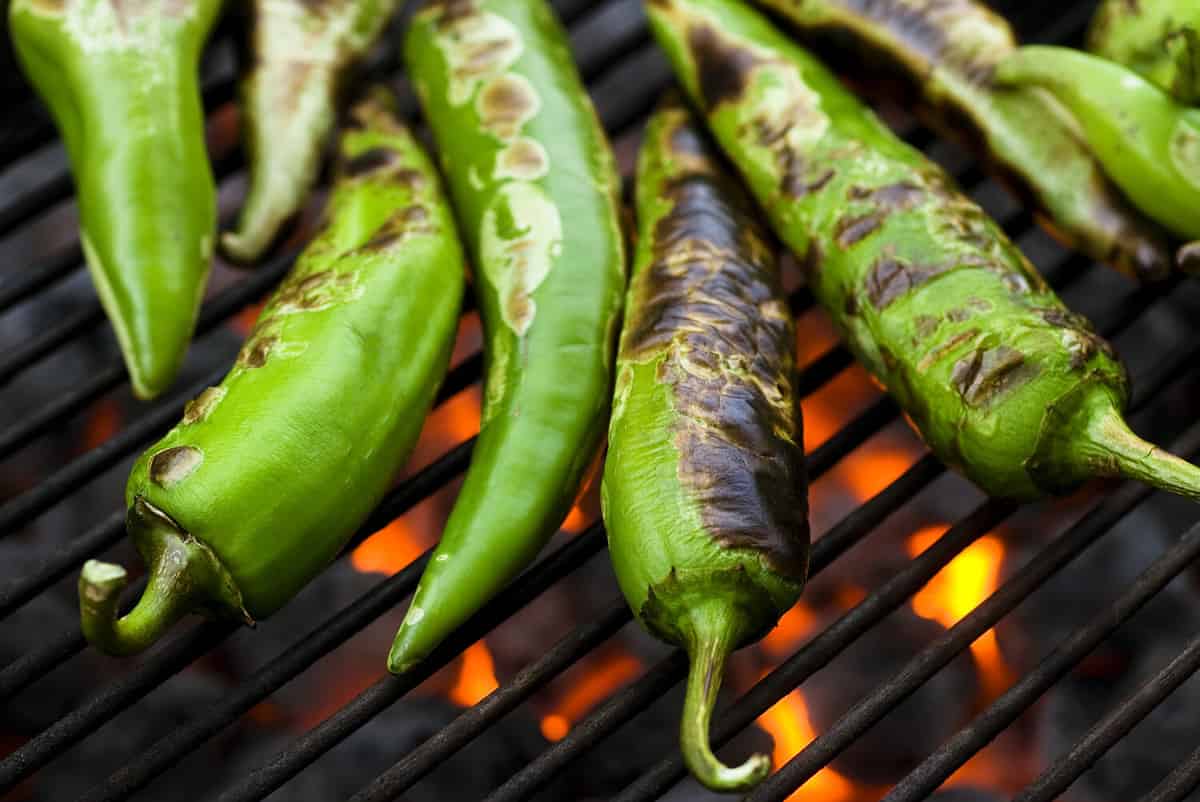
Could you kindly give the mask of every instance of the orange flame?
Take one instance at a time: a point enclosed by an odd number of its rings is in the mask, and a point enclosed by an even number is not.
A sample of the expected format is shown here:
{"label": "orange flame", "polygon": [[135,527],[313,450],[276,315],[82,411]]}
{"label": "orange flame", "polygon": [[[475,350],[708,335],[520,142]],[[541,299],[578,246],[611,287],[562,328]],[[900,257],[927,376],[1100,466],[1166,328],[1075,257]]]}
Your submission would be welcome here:
{"label": "orange flame", "polygon": [[887,487],[907,470],[914,463],[914,457],[911,451],[896,448],[891,445],[868,442],[856,450],[854,454],[844,459],[834,472],[838,478],[850,491],[858,501],[864,502],[872,498]]}
{"label": "orange flame", "polygon": [[467,649],[463,654],[458,679],[448,694],[451,701],[462,707],[470,707],[476,704],[498,688],[492,655],[482,639]]}
{"label": "orange flame", "polygon": [[815,630],[818,622],[816,614],[802,602],[795,605],[780,619],[778,623],[760,642],[763,651],[773,658],[779,659],[790,653],[804,639]]}
{"label": "orange flame", "polygon": [[121,423],[121,410],[119,404],[114,399],[106,398],[97,403],[93,408],[86,424],[84,439],[84,449],[89,451],[101,445],[113,436],[119,428]]}
{"label": "orange flame", "polygon": [[586,513],[576,504],[571,509],[567,517],[560,528],[565,531],[571,534],[577,534],[583,531],[589,522]]}
{"label": "orange flame", "polygon": [[403,519],[396,519],[382,529],[373,534],[353,551],[351,557],[351,564],[357,570],[364,573],[373,572],[391,575],[403,569],[420,556],[425,549],[421,541]]}
{"label": "orange flame", "polygon": [[246,306],[230,319],[230,326],[241,335],[244,337],[248,335],[253,328],[265,305],[265,301]]}
{"label": "orange flame", "polygon": [[[1005,549],[1002,541],[994,535],[987,535],[968,546],[944,568],[913,598],[912,607],[918,615],[951,627],[980,604],[997,588]],[[980,667],[985,692],[990,701],[1011,684],[1012,677],[1000,654],[994,630],[990,629],[972,643],[971,649]],[[945,533],[947,525],[924,527],[909,538],[908,549],[912,556],[917,556]]]}
{"label": "orange flame", "polygon": [[[782,699],[759,717],[758,722],[761,727],[771,734],[774,740],[773,763],[776,770],[808,745],[816,736],[802,695],[798,689]],[[787,798],[787,802],[850,802],[856,798],[856,791],[853,783],[832,769],[824,767]]]}
{"label": "orange flame", "polygon": [[615,691],[638,676],[642,669],[641,661],[629,654],[620,654],[602,661],[600,665],[586,672],[580,680],[571,685],[556,706],[553,712],[542,718],[541,725],[542,734],[551,742],[559,741],[567,735],[572,724],[588,713],[595,705]]}

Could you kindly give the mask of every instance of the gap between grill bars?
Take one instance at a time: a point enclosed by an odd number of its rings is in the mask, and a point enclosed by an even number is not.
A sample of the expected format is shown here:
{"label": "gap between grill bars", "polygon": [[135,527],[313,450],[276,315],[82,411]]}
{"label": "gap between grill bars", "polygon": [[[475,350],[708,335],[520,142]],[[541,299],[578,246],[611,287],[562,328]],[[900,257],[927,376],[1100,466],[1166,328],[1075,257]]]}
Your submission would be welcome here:
{"label": "gap between grill bars", "polygon": [[[1092,508],[967,616],[913,658],[899,675],[867,696],[748,797],[754,800],[785,798],[1042,584],[1106,533],[1118,520],[1152,494],[1144,487],[1126,484]],[[320,622],[217,703],[202,711],[81,798],[90,801],[127,799],[409,595],[429,553]],[[408,677],[381,679],[219,798],[224,801],[263,799],[533,599],[605,550],[602,526],[597,523],[543,558]],[[987,500],[959,521],[900,572],[878,587],[716,717],[713,742],[725,743],[913,595],[956,555],[1015,511],[1008,502]],[[1200,553],[1200,538],[1193,529],[1141,576],[1103,615],[1079,631],[891,790],[889,802],[923,799],[960,765],[1036,701],[1043,692]],[[555,2],[572,31],[576,55],[613,139],[633,131],[670,78],[648,38],[635,0]],[[616,598],[600,618],[579,626],[508,682],[375,778],[365,777],[354,802],[394,799],[626,625],[632,616]],[[223,623],[200,623],[175,635],[139,664],[0,762],[0,791],[7,790],[57,757],[227,639],[233,630]],[[686,664],[676,651],[594,709],[563,738],[493,792],[492,800],[526,799],[681,680]],[[224,368],[154,406],[109,441],[72,462],[36,487],[0,505],[0,537],[10,536],[155,438],[173,423],[182,401],[223,376]],[[1052,799],[1200,664],[1196,642],[1093,728],[1070,756],[1032,784],[1021,799]],[[838,523],[814,547],[813,570],[820,573],[941,476],[944,468],[928,455]],[[115,512],[55,554],[39,569],[0,588],[1,620],[123,538],[122,516]],[[114,361],[41,411],[0,431],[0,455],[9,458],[124,383],[125,369]],[[461,474],[474,444],[468,439],[393,490],[357,535],[350,548]],[[0,387],[97,327],[103,319],[94,303],[0,357]],[[861,413],[807,458],[815,479],[899,417],[896,406],[885,397]],[[45,646],[0,670],[0,699],[8,699],[85,648],[78,628],[51,636]],[[198,335],[209,334],[270,289],[291,265],[291,256],[282,255],[206,304]],[[37,296],[80,268],[79,253],[68,249],[0,287],[0,314]],[[70,184],[61,173],[0,209],[0,237],[6,236],[70,197]],[[1195,371],[1199,349],[1186,346],[1161,359],[1139,386],[1132,408],[1147,410],[1170,384]],[[625,802],[658,798],[685,775],[677,755],[668,755],[616,797]],[[1132,290],[1101,327],[1110,336],[1126,329],[1178,286]],[[852,364],[847,350],[837,345],[806,366],[799,385],[804,396],[816,392]],[[1145,799],[1179,800],[1200,781],[1200,749]],[[1080,2],[1040,30],[1042,39],[1059,40],[1078,34],[1091,6]],[[451,373],[438,399],[442,402],[478,381],[482,359],[475,353]],[[1060,290],[1080,279],[1091,265],[1077,256],[1066,256],[1044,270]],[[205,90],[209,109],[229,104],[233,81],[223,75]],[[1200,452],[1200,427],[1192,426],[1170,447],[1188,456]],[[24,148],[0,153],[0,170],[53,135],[44,128]],[[1001,221],[1014,238],[1033,225],[1023,210]],[[227,153],[216,166],[223,181],[241,171],[240,157]],[[956,176],[969,190],[985,180],[973,164]],[[904,136],[924,148],[936,141],[925,129],[913,128]],[[793,310],[800,315],[813,304],[806,291],[793,295]],[[371,66],[373,76],[389,75],[397,65],[386,57]]]}

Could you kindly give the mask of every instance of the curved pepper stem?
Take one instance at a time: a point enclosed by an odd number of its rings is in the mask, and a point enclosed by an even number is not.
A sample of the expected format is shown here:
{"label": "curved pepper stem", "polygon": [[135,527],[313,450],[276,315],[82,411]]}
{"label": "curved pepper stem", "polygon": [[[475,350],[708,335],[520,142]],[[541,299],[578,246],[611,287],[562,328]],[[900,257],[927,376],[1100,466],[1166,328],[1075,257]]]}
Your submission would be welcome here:
{"label": "curved pepper stem", "polygon": [[692,774],[706,787],[715,791],[735,791],[748,788],[760,782],[770,771],[770,758],[763,754],[754,754],[739,766],[730,767],[721,762],[712,751],[709,739],[710,722],[720,688],[727,657],[737,645],[740,629],[737,609],[719,600],[714,600],[692,610],[689,620],[680,625],[691,629],[684,632],[690,663],[681,727],[681,748],[684,760]]}
{"label": "curved pepper stem", "polygon": [[91,559],[84,566],[78,583],[82,632],[98,650],[113,656],[127,656],[143,651],[151,645],[171,626],[186,614],[210,607],[234,613],[251,626],[254,622],[242,605],[240,592],[211,549],[182,530],[167,515],[139,497],[127,515],[127,528],[150,565],[147,588],[132,610],[118,618],[118,606],[121,593],[128,583],[127,571],[121,566]]}

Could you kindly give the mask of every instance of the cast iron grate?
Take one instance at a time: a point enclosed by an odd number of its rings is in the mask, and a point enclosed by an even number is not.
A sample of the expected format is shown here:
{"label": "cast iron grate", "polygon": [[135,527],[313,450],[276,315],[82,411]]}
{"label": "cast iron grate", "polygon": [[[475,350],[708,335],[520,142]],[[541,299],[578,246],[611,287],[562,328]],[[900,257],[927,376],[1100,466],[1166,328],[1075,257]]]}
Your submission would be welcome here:
{"label": "cast iron grate", "polygon": [[[757,801],[787,797],[1152,494],[1144,487],[1127,483],[1098,499],[978,607],[909,660],[747,797]],[[128,799],[171,771],[191,753],[410,595],[428,557],[427,553],[298,636],[287,648],[215,703],[192,711],[179,726],[79,798],[92,801]],[[264,799],[521,608],[605,550],[602,526],[598,522],[545,556],[411,675],[397,679],[384,674],[362,692],[219,794],[221,802]],[[890,802],[925,799],[1200,555],[1200,528],[1180,537],[1106,609],[1068,638],[885,795]],[[1018,510],[1008,501],[984,500],[890,578],[869,588],[865,596],[718,715],[713,739],[724,744],[912,597],[953,558]],[[637,0],[556,0],[555,5],[571,28],[576,53],[604,123],[615,140],[631,137],[671,76],[650,42]],[[355,802],[395,799],[632,621],[627,608],[616,600],[601,616],[579,625],[507,683],[406,754],[394,754],[395,765],[377,778],[364,777]],[[57,758],[229,638],[235,629],[226,623],[206,622],[185,627],[94,695],[10,752],[0,765],[0,788],[20,798],[21,783],[36,772],[54,772]],[[0,503],[0,536],[12,539],[106,471],[139,451],[173,423],[183,402],[224,375],[225,364],[130,420],[115,435]],[[682,680],[686,664],[673,652],[600,704],[560,739],[492,791],[490,800],[526,800]],[[1057,799],[1080,774],[1200,667],[1200,640],[1192,640],[1174,660],[1101,719],[1065,758],[1052,764],[1017,797],[1028,801]],[[0,624],[123,538],[123,515],[116,509],[49,553],[35,569],[5,577],[0,589]],[[827,531],[814,547],[813,572],[820,574],[946,472],[929,454]],[[0,429],[0,458],[7,460],[57,430],[126,383],[119,360],[80,373],[72,388]],[[0,389],[100,328],[104,320],[94,299],[76,303],[49,327],[0,349]],[[57,253],[30,253],[0,281],[0,315],[36,302],[82,269],[78,245]],[[360,531],[356,543],[403,514],[461,474],[474,443],[467,439],[394,489]],[[86,648],[78,627],[45,633],[39,645],[0,669],[0,698],[7,704]],[[1195,372],[1200,345],[1186,341],[1156,343],[1153,364],[1139,376],[1132,409],[1151,412],[1170,387]],[[287,270],[292,255],[282,255],[213,296],[204,309],[198,336],[203,340],[267,291]],[[59,169],[0,203],[0,240],[33,225],[72,193],[69,178]],[[894,404],[883,397],[809,454],[809,474],[818,478],[900,415]],[[1130,329],[1189,289],[1170,282],[1150,289],[1120,285],[1120,298],[1095,322],[1110,337]],[[1093,6],[1085,1],[1064,9],[1006,9],[1029,39],[1060,41],[1077,38]],[[0,170],[17,169],[54,135],[35,105],[26,101],[8,133],[0,137]],[[660,798],[685,775],[677,755],[668,752],[615,798],[627,802]],[[836,345],[805,366],[800,389],[813,394],[852,365],[848,352]],[[1200,755],[1197,750],[1144,800],[1182,800],[1200,784]],[[1040,266],[1060,290],[1083,281],[1093,266],[1078,256],[1050,248]],[[478,381],[482,360],[477,353],[455,367],[441,392],[439,404]],[[1200,454],[1200,425],[1166,425],[1173,451],[1193,458]],[[227,76],[206,87],[206,103],[215,116],[227,112],[233,85]],[[975,165],[956,171],[962,186],[984,196],[995,188]],[[1034,221],[1019,209],[1001,217],[1014,239],[1028,235]],[[934,135],[907,119],[901,133],[924,150],[938,147]],[[233,154],[217,160],[216,175],[227,185],[242,166]],[[396,74],[395,56],[382,56],[369,69],[378,76]],[[791,299],[797,316],[812,307],[811,297],[801,289]]]}

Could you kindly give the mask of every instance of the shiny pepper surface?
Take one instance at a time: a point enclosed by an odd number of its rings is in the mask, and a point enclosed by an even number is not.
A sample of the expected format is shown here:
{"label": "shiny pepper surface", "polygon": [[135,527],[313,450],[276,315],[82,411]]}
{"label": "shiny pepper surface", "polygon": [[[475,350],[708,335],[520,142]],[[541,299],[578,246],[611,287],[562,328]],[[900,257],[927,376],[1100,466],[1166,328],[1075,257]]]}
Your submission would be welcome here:
{"label": "shiny pepper surface", "polygon": [[65,142],[77,190],[83,250],[99,297],[115,331],[137,397],[154,398],[171,384],[188,348],[209,271],[216,221],[215,187],[207,152],[197,69],[201,51],[223,3],[218,0],[13,0],[9,10],[12,38],[24,71],[49,107]]}
{"label": "shiny pepper surface", "polygon": [[299,210],[317,180],[324,145],[336,122],[338,101],[352,72],[378,38],[398,5],[398,0],[240,0],[249,6],[249,68],[239,88],[245,145],[249,163],[249,187],[236,229],[221,237],[222,251],[237,262],[254,262],[273,242],[284,223]]}
{"label": "shiny pepper surface", "polygon": [[639,234],[622,337],[602,496],[611,557],[621,588],[640,621],[656,635],[687,650],[691,663],[681,729],[682,752],[689,768],[703,784],[718,791],[750,786],[765,776],[770,761],[761,754],[734,768],[723,766],[710,750],[708,728],[728,653],[763,634],[797,601],[806,576],[808,559],[807,488],[794,371],[795,335],[772,241],[756,221],[758,213],[684,108],[668,103],[650,122],[642,145],[637,188]]}
{"label": "shiny pepper surface", "polygon": [[650,0],[651,25],[693,101],[704,111],[712,131],[765,210],[778,236],[806,263],[810,287],[855,355],[897,400],[933,452],[992,495],[1023,499],[1070,490],[1091,477],[1130,477],[1193,498],[1200,498],[1200,470],[1133,435],[1121,416],[1128,396],[1126,373],[1110,348],[1084,319],[1068,310],[996,224],[956,189],[944,171],[896,137],[817,60],[747,7],[731,0]]}
{"label": "shiny pepper surface", "polygon": [[1164,234],[1126,201],[1073,130],[1069,116],[1053,98],[1037,90],[999,89],[991,82],[994,66],[1018,46],[1009,24],[978,0],[882,0],[866,3],[856,0],[753,0],[756,4],[777,11],[801,31],[818,36],[846,37],[860,49],[882,57],[910,79],[945,130],[981,148],[987,161],[1035,207],[1038,219],[1071,246],[1140,280],[1163,279],[1173,263]]}
{"label": "shiny pepper surface", "polygon": [[625,256],[618,201],[619,178],[607,140],[572,61],[567,36],[545,0],[433,0],[418,11],[406,40],[406,66],[434,135],[472,263],[485,336],[486,377],[481,433],[462,489],[393,646],[388,665],[395,673],[409,669],[528,565],[565,518],[603,436],[610,401],[616,336],[625,284]]}
{"label": "shiny pepper surface", "polygon": [[378,95],[355,108],[352,127],[341,137],[339,174],[329,203],[327,224],[268,302],[229,374],[219,386],[207,389],[186,407],[182,421],[136,462],[126,487],[128,531],[149,567],[149,586],[130,614],[114,621],[126,571],[118,566],[90,560],[79,579],[83,632],[100,650],[124,655],[144,649],[178,618],[192,611],[206,611],[251,622],[275,612],[309,581],[341,550],[383,495],[413,447],[446,369],[457,328],[464,275],[453,219],[435,171],[413,138],[391,113],[389,99]]}

